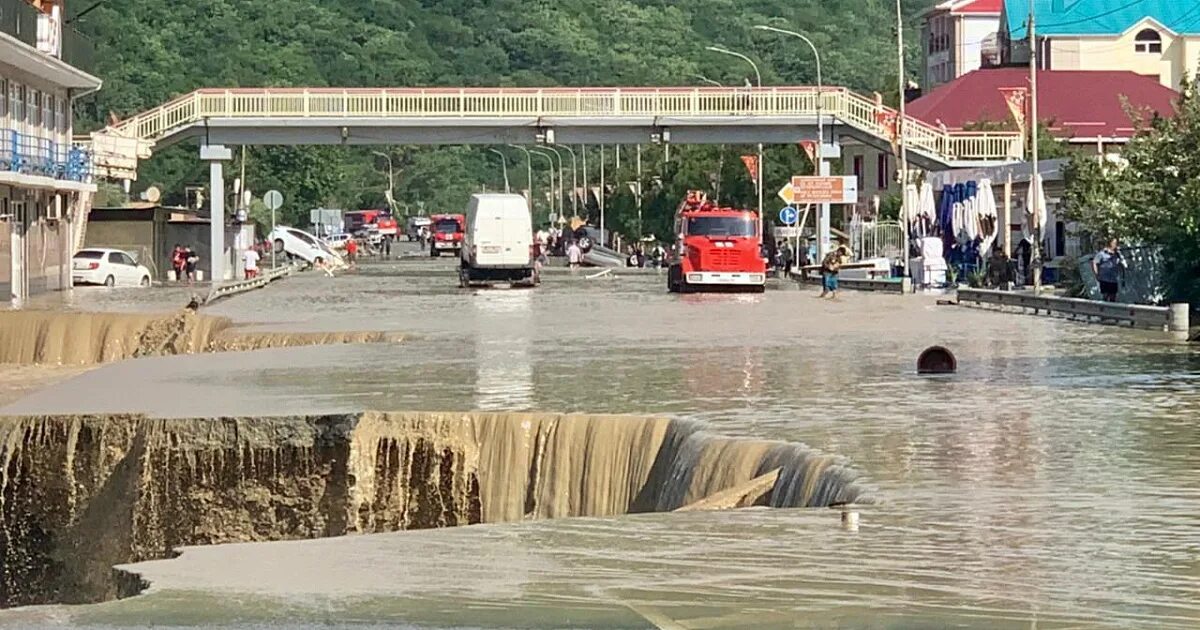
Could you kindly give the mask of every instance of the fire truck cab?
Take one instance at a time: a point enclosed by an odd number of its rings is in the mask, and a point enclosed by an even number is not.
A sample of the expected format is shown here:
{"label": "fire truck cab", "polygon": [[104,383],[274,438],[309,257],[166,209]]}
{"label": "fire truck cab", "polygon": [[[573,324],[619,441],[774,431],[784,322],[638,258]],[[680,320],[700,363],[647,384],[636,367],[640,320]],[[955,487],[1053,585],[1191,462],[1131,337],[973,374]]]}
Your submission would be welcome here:
{"label": "fire truck cab", "polygon": [[725,290],[759,292],[765,291],[766,265],[761,252],[761,227],[759,218],[754,211],[715,206],[701,191],[690,191],[676,213],[676,233],[679,239],[673,255],[668,274],[668,287],[671,292],[714,291]]}
{"label": "fire truck cab", "polygon": [[438,214],[431,217],[431,229],[430,256],[437,257],[444,253],[458,255],[461,251],[465,230],[466,219],[464,214]]}

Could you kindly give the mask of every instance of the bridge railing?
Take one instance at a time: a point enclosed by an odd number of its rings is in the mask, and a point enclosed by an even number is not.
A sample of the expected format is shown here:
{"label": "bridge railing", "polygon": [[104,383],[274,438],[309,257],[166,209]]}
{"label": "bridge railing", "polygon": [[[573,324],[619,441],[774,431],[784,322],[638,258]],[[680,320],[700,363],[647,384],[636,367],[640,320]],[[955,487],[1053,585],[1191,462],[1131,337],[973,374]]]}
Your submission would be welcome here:
{"label": "bridge railing", "polygon": [[[302,118],[355,117],[378,118],[621,117],[720,116],[811,117],[817,115],[819,98],[822,112],[834,119],[889,140],[894,136],[898,112],[843,88],[771,87],[757,88],[481,88],[344,89],[264,88],[260,89],[198,90],[107,128],[103,133],[153,142],[172,131],[207,118]],[[1019,159],[1023,146],[1020,135],[1012,132],[949,132],[910,117],[903,126],[907,147],[950,160],[996,160]]]}

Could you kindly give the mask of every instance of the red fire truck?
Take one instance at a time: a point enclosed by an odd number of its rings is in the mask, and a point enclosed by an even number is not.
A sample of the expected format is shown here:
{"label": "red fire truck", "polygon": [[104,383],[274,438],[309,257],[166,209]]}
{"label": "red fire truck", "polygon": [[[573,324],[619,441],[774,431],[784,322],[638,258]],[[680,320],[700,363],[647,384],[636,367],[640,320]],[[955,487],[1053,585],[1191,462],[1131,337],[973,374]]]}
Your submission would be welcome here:
{"label": "red fire truck", "polygon": [[346,233],[355,234],[372,226],[376,228],[381,236],[385,238],[396,238],[398,230],[398,223],[388,210],[362,210],[343,213]]}
{"label": "red fire truck", "polygon": [[709,201],[702,191],[689,191],[676,212],[676,233],[681,238],[676,246],[668,274],[668,287],[671,292],[734,290],[760,292],[765,290],[766,264],[761,251],[761,225],[756,212],[728,207],[720,207]]}
{"label": "red fire truck", "polygon": [[456,255],[460,253],[465,232],[465,216],[461,214],[439,214],[432,216],[430,228],[431,232],[430,253],[431,257],[437,257],[443,252],[451,253]]}

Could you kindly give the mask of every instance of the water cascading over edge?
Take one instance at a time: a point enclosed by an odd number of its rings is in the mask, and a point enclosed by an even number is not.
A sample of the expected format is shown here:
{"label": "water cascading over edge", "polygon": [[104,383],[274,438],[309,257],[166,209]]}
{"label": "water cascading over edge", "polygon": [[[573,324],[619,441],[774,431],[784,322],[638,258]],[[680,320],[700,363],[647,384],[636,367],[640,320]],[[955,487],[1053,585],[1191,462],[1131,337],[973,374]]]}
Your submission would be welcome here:
{"label": "water cascading over edge", "polygon": [[614,515],[675,509],[779,468],[781,476],[761,502],[778,507],[820,506],[857,499],[861,492],[851,472],[833,457],[817,454],[800,445],[714,436],[694,422],[652,417],[501,413],[368,412],[361,414],[275,418],[165,419],[113,415],[0,418],[0,606],[95,602],[126,594],[128,581],[116,578],[112,565],[170,556],[174,548],[187,545],[311,538],[526,519]]}

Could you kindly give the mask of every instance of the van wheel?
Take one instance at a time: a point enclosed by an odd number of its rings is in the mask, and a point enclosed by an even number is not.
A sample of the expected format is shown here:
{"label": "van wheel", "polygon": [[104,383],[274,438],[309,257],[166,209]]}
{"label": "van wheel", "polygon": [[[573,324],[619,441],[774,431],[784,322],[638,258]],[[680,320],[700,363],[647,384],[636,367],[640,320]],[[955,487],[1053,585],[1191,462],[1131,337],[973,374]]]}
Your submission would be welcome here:
{"label": "van wheel", "polygon": [[110,275],[106,277],[104,282],[104,286],[109,287],[115,287],[115,280],[114,276]]}
{"label": "van wheel", "polygon": [[140,282],[140,286],[145,288],[151,286],[151,278],[148,276],[143,276]]}
{"label": "van wheel", "polygon": [[275,253],[280,254],[284,252],[284,243],[282,239],[276,239],[274,242],[274,249]]}

